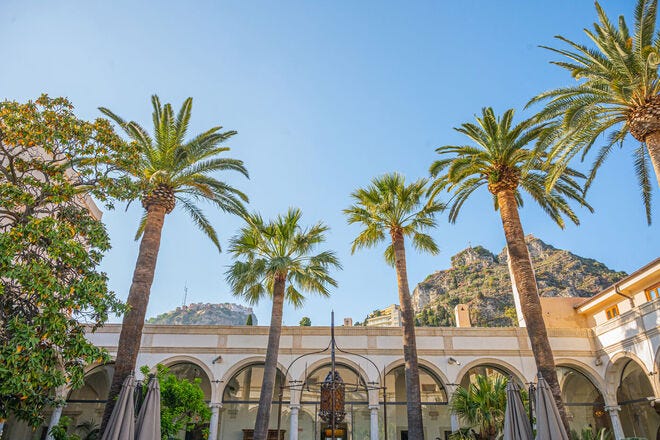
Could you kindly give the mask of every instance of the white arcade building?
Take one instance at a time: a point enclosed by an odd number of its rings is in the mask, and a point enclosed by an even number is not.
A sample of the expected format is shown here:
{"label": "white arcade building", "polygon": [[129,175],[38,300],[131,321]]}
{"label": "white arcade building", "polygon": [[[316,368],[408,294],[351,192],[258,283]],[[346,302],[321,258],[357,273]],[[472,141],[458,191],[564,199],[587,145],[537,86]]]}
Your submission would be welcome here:
{"label": "white arcade building", "polygon": [[[631,437],[660,440],[660,257],[607,289],[586,300],[578,298],[543,298],[543,307],[564,397],[572,426],[578,430],[586,426],[611,428],[617,439]],[[188,378],[199,378],[212,413],[208,440],[240,440],[250,438],[261,386],[268,331],[267,327],[233,326],[177,326],[145,325],[138,366],[164,364],[177,374]],[[447,403],[456,386],[468,384],[475,374],[505,374],[525,385],[535,380],[536,370],[525,328],[470,328],[464,308],[457,311],[458,327],[416,329],[426,439],[446,439],[449,432],[459,427],[459,421],[450,414]],[[337,327],[336,332],[337,345],[342,349],[356,354],[337,353],[338,370],[346,384],[346,420],[347,440],[374,440],[384,438],[385,429],[390,440],[406,438],[406,399],[400,327]],[[304,384],[304,388],[284,388],[281,400],[275,395],[270,426],[275,430],[281,401],[281,428],[286,439],[320,439],[322,424],[318,416],[319,394],[315,385],[323,381],[330,369],[328,352],[309,355],[291,365],[298,356],[328,347],[330,336],[329,327],[284,327],[281,340],[278,380],[286,385]],[[89,365],[84,388],[65,393],[68,403],[61,413],[73,419],[74,425],[100,421],[113,370],[113,365]],[[36,431],[9,420],[2,439],[44,439],[48,426]],[[108,325],[88,337],[97,344],[115,353],[121,325]],[[180,439],[201,439],[202,432],[180,433]]]}

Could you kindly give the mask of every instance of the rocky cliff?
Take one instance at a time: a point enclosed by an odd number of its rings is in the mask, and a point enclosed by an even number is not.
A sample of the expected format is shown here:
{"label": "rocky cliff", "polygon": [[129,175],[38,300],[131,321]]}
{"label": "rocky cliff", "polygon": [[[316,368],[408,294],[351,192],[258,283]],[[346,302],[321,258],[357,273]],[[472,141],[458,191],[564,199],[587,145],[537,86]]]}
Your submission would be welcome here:
{"label": "rocky cliff", "polygon": [[[476,326],[505,326],[514,325],[516,317],[507,262],[506,248],[497,255],[480,246],[465,249],[452,257],[450,269],[438,271],[430,275],[413,290],[413,304],[416,314],[417,325],[426,326],[454,326],[453,310],[457,303],[469,304],[472,324]],[[557,249],[530,235],[526,239],[533,262],[541,296],[554,297],[589,297],[624,277],[627,273],[614,271],[594,259],[580,257],[566,250]]]}
{"label": "rocky cliff", "polygon": [[249,316],[251,315],[253,325],[257,325],[257,319],[253,312],[252,308],[230,303],[211,304],[207,303],[195,303],[187,306],[179,307],[172,311],[150,318],[146,322],[150,324],[181,325],[245,325]]}

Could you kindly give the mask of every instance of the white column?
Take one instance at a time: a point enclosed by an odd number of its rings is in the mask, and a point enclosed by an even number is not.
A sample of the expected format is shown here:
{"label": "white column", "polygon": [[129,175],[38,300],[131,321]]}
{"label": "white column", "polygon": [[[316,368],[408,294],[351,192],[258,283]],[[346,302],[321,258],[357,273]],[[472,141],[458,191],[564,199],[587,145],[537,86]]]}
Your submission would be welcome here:
{"label": "white column", "polygon": [[608,412],[610,416],[614,436],[616,440],[620,440],[625,438],[624,432],[622,426],[619,416],[619,412],[621,408],[620,406],[606,406],[605,408]]}
{"label": "white column", "polygon": [[222,407],[222,403],[211,403],[210,405],[211,413],[208,440],[217,440],[218,436],[219,418],[220,410]]}
{"label": "white column", "polygon": [[62,414],[63,408],[66,404],[66,388],[63,386],[61,386],[56,389],[56,397],[61,398],[61,403],[54,407],[49,424],[46,440],[53,440],[51,433],[51,431],[59,422]]}
{"label": "white column", "polygon": [[2,435],[4,427],[5,422],[3,421],[1,422],[0,423],[0,437],[1,439]]}
{"label": "white column", "polygon": [[290,432],[289,437],[290,440],[298,440],[298,433],[299,429],[298,427],[299,417],[299,413],[300,405],[290,405],[290,424],[289,428]]}
{"label": "white column", "polygon": [[60,405],[55,407],[51,416],[51,417],[48,429],[48,433],[46,439],[47,440],[54,440],[53,436],[51,435],[51,431],[59,422],[62,414],[63,406]]}
{"label": "white column", "polygon": [[450,420],[451,428],[452,432],[458,431],[460,429],[460,425],[458,415],[451,413],[450,416]]}
{"label": "white column", "polygon": [[370,413],[370,440],[379,440],[379,420],[378,415],[379,409],[379,405],[369,405]]}

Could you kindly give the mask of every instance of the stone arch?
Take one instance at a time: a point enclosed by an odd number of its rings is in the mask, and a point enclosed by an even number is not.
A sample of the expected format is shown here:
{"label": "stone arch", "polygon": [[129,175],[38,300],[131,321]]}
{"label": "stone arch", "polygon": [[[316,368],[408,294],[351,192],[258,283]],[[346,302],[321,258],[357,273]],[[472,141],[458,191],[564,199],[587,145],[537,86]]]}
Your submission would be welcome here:
{"label": "stone arch", "polygon": [[660,396],[660,346],[659,346],[656,352],[654,361],[654,365],[653,378],[654,376],[653,384],[655,388],[655,390],[656,396]]}
{"label": "stone arch", "polygon": [[[435,365],[425,360],[419,359],[420,381],[422,404],[444,402],[448,402],[451,396],[451,390],[444,374],[438,370]],[[385,381],[384,385],[387,391],[387,398],[388,402],[406,402],[405,391],[405,363],[404,359],[398,359],[387,366],[385,370]],[[397,378],[397,369],[399,371]],[[428,378],[432,381],[430,384]]]}
{"label": "stone arch", "polygon": [[[344,393],[345,402],[356,404],[366,404],[369,400],[369,391],[368,389],[369,377],[361,366],[353,360],[342,357],[335,358],[335,364],[341,377],[346,385]],[[309,365],[302,374],[300,383],[304,385],[299,394],[299,402],[305,405],[320,399],[320,385],[327,377],[330,371],[331,359],[328,357],[324,357]],[[355,384],[355,388],[348,385]],[[342,373],[341,370],[349,370]],[[355,375],[354,380],[351,375]]]}
{"label": "stone arch", "polygon": [[562,366],[574,369],[588,378],[605,399],[606,393],[606,384],[605,380],[597,371],[586,364],[580,361],[567,358],[559,358],[555,360],[556,366]]}
{"label": "stone arch", "polygon": [[604,428],[610,430],[612,429],[610,417],[607,415],[605,397],[605,383],[601,376],[590,367],[579,361],[568,359],[557,359],[556,362],[558,378],[563,400],[566,407],[566,412],[571,428],[579,432],[586,427],[590,426],[597,430]]}
{"label": "stone arch", "polygon": [[[250,356],[252,357],[245,358],[235,363],[225,372],[220,380],[218,390],[218,399],[221,400],[226,386],[229,380],[230,380],[240,371],[246,367],[256,364],[265,364],[265,356]],[[286,368],[279,361],[277,364],[277,369],[284,375],[286,371]],[[291,381],[292,377],[289,373],[286,378],[287,381]]]}
{"label": "stone arch", "polygon": [[639,437],[652,438],[660,429],[660,419],[654,409],[649,405],[648,398],[655,396],[654,381],[643,361],[633,353],[627,352],[620,352],[611,358],[606,371],[606,379],[609,397],[620,408],[619,415],[624,433],[628,437]]}
{"label": "stone arch", "polygon": [[621,362],[627,359],[636,363],[649,378],[650,376],[649,372],[645,364],[635,353],[628,351],[623,351],[617,353],[611,357],[605,371],[605,378],[606,392],[604,395],[608,404],[616,404],[617,400],[616,394],[620,383],[620,377],[623,369],[627,364],[627,362]]}
{"label": "stone arch", "polygon": [[[370,381],[370,378],[365,371],[359,364],[355,362],[350,359],[343,357],[336,357],[335,361],[337,365],[338,364],[343,365],[355,371],[363,381],[367,384],[371,381],[372,382],[377,382],[377,380]],[[322,358],[316,361],[307,367],[306,371],[303,371],[298,379],[303,383],[306,379],[305,375],[310,373],[323,366],[331,363],[330,357],[326,358]]]}
{"label": "stone arch", "polygon": [[[447,391],[447,387],[451,382],[447,378],[443,371],[438,368],[437,365],[427,360],[422,358],[418,358],[418,364],[423,367],[434,375],[440,381],[443,386]],[[392,362],[385,367],[384,371],[386,375],[392,371],[392,370],[405,364],[405,360],[401,358]]]}
{"label": "stone arch", "polygon": [[453,383],[456,384],[460,384],[465,376],[472,368],[480,366],[490,366],[504,371],[508,373],[518,380],[520,384],[524,384],[528,381],[523,374],[515,367],[509,363],[500,359],[494,358],[480,358],[472,361],[465,365],[458,373]]}
{"label": "stone arch", "polygon": [[167,367],[180,363],[190,363],[195,365],[201,368],[205,373],[210,381],[212,382],[215,380],[214,375],[211,369],[200,359],[192,356],[184,355],[179,355],[170,357],[158,362],[159,363]]}
{"label": "stone arch", "polygon": [[114,362],[96,363],[85,367],[84,382],[80,388],[73,390],[67,387],[63,394],[66,396],[66,405],[63,409],[62,414],[70,418],[73,426],[86,423],[93,425],[100,424],[103,412],[104,411],[114,372]]}

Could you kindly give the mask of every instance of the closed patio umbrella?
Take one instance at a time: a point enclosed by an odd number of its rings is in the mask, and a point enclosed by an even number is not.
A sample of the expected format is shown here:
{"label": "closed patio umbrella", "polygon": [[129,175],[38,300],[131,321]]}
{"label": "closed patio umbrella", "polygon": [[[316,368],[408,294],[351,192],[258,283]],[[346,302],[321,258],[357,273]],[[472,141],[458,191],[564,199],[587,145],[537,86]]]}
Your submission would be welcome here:
{"label": "closed patio umbrella", "polygon": [[101,440],[134,440],[135,425],[134,410],[134,393],[135,383],[134,376],[131,374],[125,379],[120,392],[118,396],[117,401],[102,437]]}
{"label": "closed patio umbrella", "polygon": [[511,377],[506,387],[507,403],[505,412],[504,423],[503,440],[532,440],[533,436],[531,428],[521,397],[519,387]]}
{"label": "closed patio umbrella", "polygon": [[536,394],[536,421],[537,429],[536,440],[570,440],[566,432],[552,394],[547,383],[539,373]]}
{"label": "closed patio umbrella", "polygon": [[137,418],[136,429],[136,435],[135,440],[161,440],[160,409],[160,390],[158,381],[154,376],[150,380],[145,398]]}

